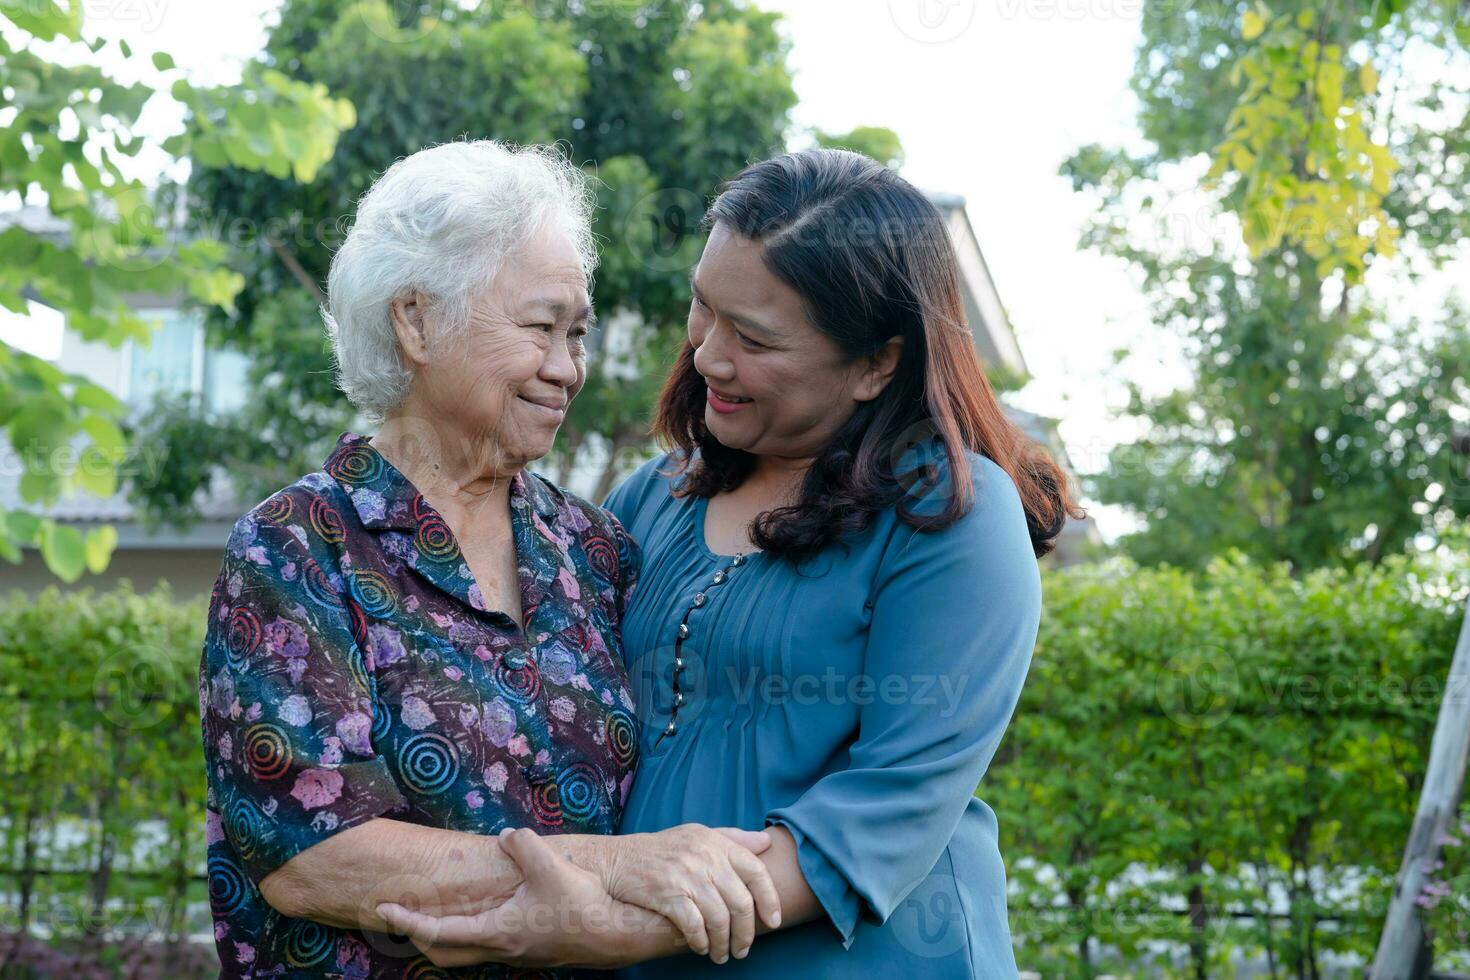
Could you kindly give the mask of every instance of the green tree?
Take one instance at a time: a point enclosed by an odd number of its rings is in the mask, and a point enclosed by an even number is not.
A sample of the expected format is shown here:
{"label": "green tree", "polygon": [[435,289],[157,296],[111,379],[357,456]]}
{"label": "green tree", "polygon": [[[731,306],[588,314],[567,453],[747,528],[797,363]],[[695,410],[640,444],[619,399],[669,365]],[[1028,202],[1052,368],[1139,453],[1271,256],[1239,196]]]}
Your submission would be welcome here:
{"label": "green tree", "polygon": [[[464,9],[456,4],[287,0],[259,63],[349,98],[359,109],[359,125],[344,135],[321,180],[308,184],[228,167],[198,170],[187,187],[192,231],[231,242],[233,267],[246,282],[232,310],[216,310],[208,317],[212,341],[247,353],[252,363],[250,405],[238,418],[215,420],[238,435],[231,451],[200,462],[199,451],[169,442],[171,470],[158,481],[133,486],[134,499],[158,516],[187,517],[178,507],[216,472],[228,473],[245,496],[261,494],[318,465],[333,437],[355,420],[334,385],[325,337],[316,311],[332,253],[361,193],[391,161],[422,147],[466,136],[560,144],[596,177],[601,206],[595,227],[604,253],[593,296],[605,327],[595,332],[588,380],[559,437],[553,475],[565,480],[579,457],[604,470],[603,485],[610,484],[627,449],[643,445],[656,390],[675,353],[689,299],[686,273],[698,255],[698,224],[718,181],[784,146],[794,94],[777,16],[734,2],[572,3],[537,0]],[[145,437],[162,441],[182,431],[175,406],[162,408],[144,425]]]}
{"label": "green tree", "polygon": [[813,135],[816,145],[828,148],[849,150],[862,153],[894,169],[901,168],[904,161],[904,154],[900,139],[894,131],[883,127],[861,126],[844,133],[828,132],[819,128],[814,130]]}
{"label": "green tree", "polygon": [[[1081,243],[1127,262],[1139,275],[1157,323],[1176,336],[1193,375],[1191,386],[1156,397],[1131,384],[1128,411],[1148,422],[1143,439],[1116,449],[1090,488],[1099,499],[1135,508],[1148,525],[1122,543],[1137,560],[1197,566],[1227,547],[1299,568],[1382,558],[1470,513],[1470,481],[1448,447],[1454,428],[1466,425],[1470,345],[1465,309],[1453,303],[1429,319],[1402,314],[1385,285],[1414,282],[1420,269],[1443,267],[1470,228],[1463,163],[1470,145],[1466,93],[1452,81],[1466,66],[1467,31],[1449,0],[1280,0],[1266,4],[1148,5],[1132,84],[1148,149],[1141,154],[1093,145],[1079,149],[1061,168],[1077,188],[1096,195],[1100,206]],[[1204,182],[1187,178],[1207,166]],[[1183,181],[1188,197],[1170,192]]]}
{"label": "green tree", "polygon": [[[128,294],[187,294],[199,303],[228,309],[243,280],[221,264],[227,250],[217,241],[180,239],[169,234],[154,192],[124,171],[144,149],[307,182],[331,155],[339,132],[354,123],[351,104],[264,66],[252,67],[241,86],[203,89],[177,77],[167,95],[189,107],[196,124],[158,144],[136,131],[140,114],[157,93],[146,85],[119,83],[93,64],[68,65],[54,55],[69,42],[98,55],[110,42],[85,37],[81,4],[44,0],[0,0],[0,87],[8,104],[0,117],[0,194],[42,207],[68,229],[61,237],[12,223],[0,231],[0,307],[25,316],[33,302],[57,309],[80,338],[118,346],[130,340],[146,341],[154,326],[128,309]],[[112,395],[80,376],[68,375],[42,359],[0,342],[0,425],[22,463],[21,498],[29,507],[45,507],[78,490],[110,496],[129,446],[122,427],[124,408]],[[110,526],[86,534],[22,508],[0,513],[0,556],[18,563],[22,547],[38,546],[50,570],[67,582],[106,567],[117,536]],[[176,71],[168,54],[156,54],[152,62],[162,72]],[[125,41],[114,44],[124,57],[132,56]]]}

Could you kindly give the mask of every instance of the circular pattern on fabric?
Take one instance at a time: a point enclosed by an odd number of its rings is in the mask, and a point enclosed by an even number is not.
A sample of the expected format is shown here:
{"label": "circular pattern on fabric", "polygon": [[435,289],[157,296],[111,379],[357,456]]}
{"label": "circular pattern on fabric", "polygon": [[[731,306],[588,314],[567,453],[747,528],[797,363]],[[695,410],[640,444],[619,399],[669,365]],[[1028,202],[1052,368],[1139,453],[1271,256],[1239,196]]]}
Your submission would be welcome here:
{"label": "circular pattern on fabric", "polygon": [[237,798],[223,815],[223,823],[228,837],[240,855],[248,859],[255,855],[261,832],[262,815],[254,804],[244,798]]}
{"label": "circular pattern on fabric", "polygon": [[388,738],[392,724],[392,719],[389,707],[380,697],[374,700],[374,708],[371,729],[371,738],[375,741],[384,741]]}
{"label": "circular pattern on fabric", "polygon": [[268,724],[257,724],[246,730],[244,743],[247,763],[258,779],[270,781],[279,778],[288,771],[292,760],[292,751],[283,728]]}
{"label": "circular pattern on fabric", "polygon": [[438,516],[436,511],[428,503],[421,493],[414,495],[410,503],[410,511],[415,523],[421,522],[429,518]]}
{"label": "circular pattern on fabric", "polygon": [[577,624],[570,629],[570,637],[574,642],[576,649],[585,655],[592,652],[594,637],[598,635],[598,630],[595,622],[598,616],[598,611],[595,606],[588,620]]}
{"label": "circular pattern on fabric", "polygon": [[458,749],[450,739],[436,733],[418,733],[404,744],[399,756],[399,770],[403,783],[418,796],[433,796],[445,792],[458,777],[460,766]]}
{"label": "circular pattern on fabric", "polygon": [[347,603],[352,636],[359,648],[366,649],[369,644],[368,624],[366,615],[360,606],[355,603]]}
{"label": "circular pattern on fabric", "polygon": [[621,709],[615,709],[606,716],[604,724],[607,745],[616,763],[621,766],[630,766],[637,758],[637,730],[632,716]]}
{"label": "circular pattern on fabric", "polygon": [[329,472],[340,481],[357,485],[367,485],[379,480],[384,474],[386,464],[384,458],[377,452],[367,445],[359,444],[345,449],[335,456]]}
{"label": "circular pattern on fabric", "polygon": [[226,917],[238,911],[249,900],[251,887],[248,878],[240,867],[227,859],[216,856],[208,860],[208,890],[211,909],[216,917]]}
{"label": "circular pattern on fabric", "polygon": [[297,919],[286,937],[286,955],[289,965],[300,968],[307,968],[321,963],[333,953],[335,946],[335,929],[317,922],[305,919]]}
{"label": "circular pattern on fabric", "polygon": [[525,704],[535,701],[541,690],[540,674],[534,663],[527,660],[516,666],[511,666],[503,656],[497,663],[494,673],[494,678],[497,685],[507,698],[519,704]]}
{"label": "circular pattern on fabric", "polygon": [[348,666],[354,680],[358,685],[360,689],[366,690],[372,688],[367,671],[364,657],[360,649],[353,649],[348,652]]}
{"label": "circular pattern on fabric", "polygon": [[583,540],[583,546],[589,565],[594,572],[608,582],[614,582],[618,578],[619,558],[617,549],[611,541],[599,535],[592,535]]}
{"label": "circular pattern on fabric", "polygon": [[554,780],[547,780],[533,785],[530,794],[533,813],[540,824],[548,826],[559,826],[563,823],[562,808],[558,786]]}
{"label": "circular pattern on fabric", "polygon": [[325,569],[313,559],[305,559],[302,577],[308,596],[316,603],[326,606],[334,606],[338,604],[338,590],[333,584]]}
{"label": "circular pattern on fabric", "polygon": [[449,974],[444,970],[436,966],[426,959],[421,958],[414,961],[406,967],[403,976],[403,980],[450,980]]}
{"label": "circular pattern on fabric", "polygon": [[397,596],[386,576],[371,570],[353,571],[351,578],[353,594],[362,607],[364,612],[375,617],[386,618],[392,615],[397,606]]}
{"label": "circular pattern on fabric", "polygon": [[619,523],[614,529],[617,547],[618,558],[621,565],[625,565],[631,562],[633,545],[631,537]]}
{"label": "circular pattern on fabric", "polygon": [[588,818],[597,811],[601,801],[600,778],[596,769],[588,763],[576,763],[560,772],[555,779],[562,811],[565,816],[579,820]]}
{"label": "circular pattern on fabric", "polygon": [[309,510],[309,520],[313,531],[327,543],[338,544],[345,542],[345,530],[340,514],[322,498],[317,497],[312,500]]}
{"label": "circular pattern on fabric", "polygon": [[263,639],[263,625],[258,615],[248,607],[237,607],[232,610],[226,632],[226,646],[228,662],[233,669],[240,669],[259,646]]}
{"label": "circular pattern on fabric", "polygon": [[259,512],[260,516],[270,521],[278,523],[289,519],[294,511],[294,504],[293,499],[288,493],[282,493],[273,497],[264,503]]}
{"label": "circular pattern on fabric", "polygon": [[431,515],[419,521],[414,544],[425,557],[438,561],[450,561],[458,559],[461,553],[460,548],[451,530],[445,521],[436,515]]}

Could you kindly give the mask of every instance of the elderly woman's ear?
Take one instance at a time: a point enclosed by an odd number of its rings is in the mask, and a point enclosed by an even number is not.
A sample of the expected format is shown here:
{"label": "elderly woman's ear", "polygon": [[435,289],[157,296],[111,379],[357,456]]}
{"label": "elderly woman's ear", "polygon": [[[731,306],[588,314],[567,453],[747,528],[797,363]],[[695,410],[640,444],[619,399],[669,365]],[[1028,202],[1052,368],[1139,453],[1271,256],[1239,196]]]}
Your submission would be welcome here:
{"label": "elderly woman's ear", "polygon": [[389,307],[389,313],[402,354],[412,363],[421,364],[427,362],[429,344],[426,318],[429,307],[428,299],[416,291],[392,300]]}

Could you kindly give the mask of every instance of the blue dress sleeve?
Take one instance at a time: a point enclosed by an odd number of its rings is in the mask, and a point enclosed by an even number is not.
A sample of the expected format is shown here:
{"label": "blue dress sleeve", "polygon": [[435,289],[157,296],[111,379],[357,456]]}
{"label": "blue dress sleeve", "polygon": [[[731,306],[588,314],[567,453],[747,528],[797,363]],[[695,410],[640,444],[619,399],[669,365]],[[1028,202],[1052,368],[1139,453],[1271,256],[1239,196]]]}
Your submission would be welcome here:
{"label": "blue dress sleeve", "polygon": [[851,946],[859,914],[881,925],[939,861],[998,746],[1018,700],[1030,662],[1040,620],[1041,582],[1019,496],[1007,473],[992,462],[976,455],[971,462],[977,498],[971,511],[955,524],[939,532],[919,532],[902,525],[876,571],[864,671],[869,703],[862,706],[848,767],[822,778],[792,804],[770,811],[765,823],[787,826],[797,842],[799,865],[808,884],[841,935],[844,947]]}

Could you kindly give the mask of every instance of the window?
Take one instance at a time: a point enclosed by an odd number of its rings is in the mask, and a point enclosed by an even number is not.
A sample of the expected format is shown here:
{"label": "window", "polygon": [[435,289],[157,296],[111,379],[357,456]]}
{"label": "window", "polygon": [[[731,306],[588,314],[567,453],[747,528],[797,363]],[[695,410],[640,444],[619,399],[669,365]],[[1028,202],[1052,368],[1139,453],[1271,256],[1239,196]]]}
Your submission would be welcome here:
{"label": "window", "polygon": [[208,350],[206,354],[205,377],[203,393],[208,410],[215,414],[228,414],[242,409],[247,402],[247,373],[249,361],[246,356],[236,351],[222,350]]}
{"label": "window", "polygon": [[202,322],[197,314],[175,309],[147,309],[136,311],[140,317],[162,323],[153,332],[149,346],[135,343],[131,346],[128,376],[127,401],[136,408],[145,408],[160,394],[176,394],[198,391],[202,381],[204,355]]}

